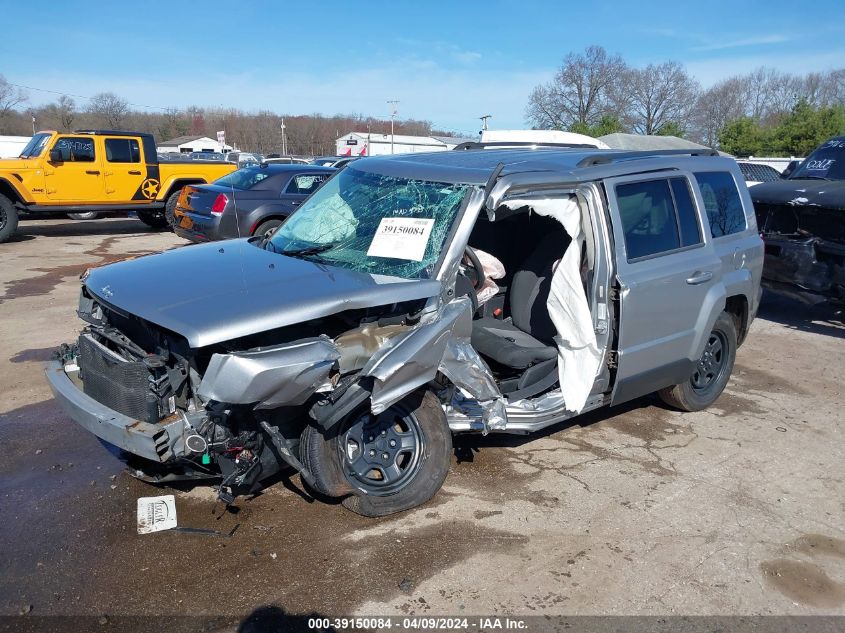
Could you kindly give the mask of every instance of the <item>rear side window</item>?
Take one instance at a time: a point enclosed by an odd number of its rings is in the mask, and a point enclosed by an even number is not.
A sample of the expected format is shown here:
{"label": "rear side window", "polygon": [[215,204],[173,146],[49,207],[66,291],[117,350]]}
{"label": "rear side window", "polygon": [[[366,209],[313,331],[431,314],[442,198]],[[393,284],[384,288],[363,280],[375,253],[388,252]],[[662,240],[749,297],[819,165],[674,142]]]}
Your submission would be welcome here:
{"label": "rear side window", "polygon": [[746,229],[746,220],[738,190],[735,182],[731,174],[727,172],[696,172],[695,177],[699,185],[710,225],[712,237],[716,238],[740,232]]}
{"label": "rear side window", "polygon": [[312,174],[310,175],[297,175],[292,179],[287,188],[286,193],[293,194],[303,194],[307,195],[318,189],[321,184],[327,179],[327,175],[321,174]]}
{"label": "rear side window", "polygon": [[61,160],[64,162],[93,162],[95,159],[94,139],[82,137],[60,137],[57,141],[53,149],[61,152]]}
{"label": "rear side window", "polygon": [[668,179],[622,184],[616,186],[616,195],[625,238],[627,257],[629,261],[680,248],[680,239],[674,211],[673,201]]}
{"label": "rear side window", "polygon": [[106,158],[108,162],[119,163],[140,163],[140,150],[138,141],[135,139],[105,139]]}

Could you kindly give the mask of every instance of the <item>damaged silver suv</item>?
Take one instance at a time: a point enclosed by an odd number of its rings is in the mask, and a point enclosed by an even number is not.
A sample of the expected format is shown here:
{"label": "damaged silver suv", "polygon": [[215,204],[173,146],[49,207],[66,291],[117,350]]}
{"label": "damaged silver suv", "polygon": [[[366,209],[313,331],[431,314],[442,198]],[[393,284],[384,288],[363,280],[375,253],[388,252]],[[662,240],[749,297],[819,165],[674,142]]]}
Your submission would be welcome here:
{"label": "damaged silver suv", "polygon": [[90,270],[84,275],[78,314],[87,323],[76,343],[64,346],[46,372],[53,392],[70,417],[103,440],[126,451],[134,475],[151,482],[213,478],[223,501],[255,490],[281,469],[295,469],[313,492],[342,499],[346,508],[371,517],[415,508],[438,492],[449,470],[453,432],[529,433],[596,408],[657,391],[668,404],[689,411],[705,408],[719,396],[730,377],[737,349],[758,310],[763,250],[748,192],[734,160],[690,152],[626,152],[577,148],[475,148],[450,152],[361,159],[335,175],[270,236],[188,247]]}

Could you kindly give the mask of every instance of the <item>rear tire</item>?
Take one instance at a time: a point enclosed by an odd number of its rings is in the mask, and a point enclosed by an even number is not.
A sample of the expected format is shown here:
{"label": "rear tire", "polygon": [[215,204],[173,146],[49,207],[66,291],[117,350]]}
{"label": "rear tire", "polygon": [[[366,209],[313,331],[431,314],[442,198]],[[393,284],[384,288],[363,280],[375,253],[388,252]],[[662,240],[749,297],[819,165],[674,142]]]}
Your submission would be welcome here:
{"label": "rear tire", "polygon": [[13,203],[7,197],[0,195],[0,243],[4,243],[11,239],[17,230],[18,222],[18,213]]}
{"label": "rear tire", "polygon": [[678,385],[660,390],[658,394],[665,403],[680,410],[690,412],[702,410],[713,404],[721,394],[730,379],[735,360],[737,345],[737,333],[735,319],[729,314],[723,311],[718,318],[710,334],[702,357],[697,364],[696,371],[690,379]]}
{"label": "rear tire", "polygon": [[181,188],[173,193],[166,200],[164,213],[167,225],[172,229],[175,228],[176,223],[175,212],[176,206],[181,192]]}
{"label": "rear tire", "polygon": [[278,228],[282,224],[282,220],[276,219],[271,219],[263,222],[257,227],[253,234],[253,235],[265,237],[270,232]]}
{"label": "rear tire", "polygon": [[70,219],[77,220],[93,220],[99,218],[99,212],[89,211],[90,212],[70,213],[66,214]]}
{"label": "rear tire", "polygon": [[[379,416],[371,415],[367,407],[360,409],[339,422],[328,437],[314,426],[306,426],[301,439],[300,458],[314,476],[316,492],[334,497],[349,495],[341,502],[347,509],[367,517],[383,516],[411,509],[431,499],[441,487],[449,469],[452,450],[451,432],[439,400],[429,391],[409,395]],[[390,457],[379,463],[381,454]],[[375,448],[379,442],[384,445]]]}
{"label": "rear tire", "polygon": [[143,211],[138,211],[137,214],[139,220],[148,226],[155,229],[162,229],[168,227],[167,219],[162,211],[158,210],[154,211],[145,210]]}

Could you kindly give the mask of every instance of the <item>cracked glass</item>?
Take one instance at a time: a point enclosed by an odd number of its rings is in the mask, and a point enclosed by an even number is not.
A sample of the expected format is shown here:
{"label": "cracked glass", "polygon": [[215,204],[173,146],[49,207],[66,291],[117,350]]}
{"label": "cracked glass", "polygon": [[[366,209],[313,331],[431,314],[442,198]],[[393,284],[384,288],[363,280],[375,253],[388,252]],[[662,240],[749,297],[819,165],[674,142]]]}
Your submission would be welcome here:
{"label": "cracked glass", "polygon": [[443,183],[386,176],[349,167],[331,179],[304,203],[280,228],[264,246],[270,250],[360,272],[389,275],[412,279],[431,278],[445,241],[470,186],[461,184]]}

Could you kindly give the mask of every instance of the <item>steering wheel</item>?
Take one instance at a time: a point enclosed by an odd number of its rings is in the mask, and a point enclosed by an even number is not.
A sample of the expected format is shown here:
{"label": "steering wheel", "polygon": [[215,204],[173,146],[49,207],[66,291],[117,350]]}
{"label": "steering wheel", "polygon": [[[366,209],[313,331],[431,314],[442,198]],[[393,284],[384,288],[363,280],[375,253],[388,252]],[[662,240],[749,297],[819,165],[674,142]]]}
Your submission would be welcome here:
{"label": "steering wheel", "polygon": [[484,285],[486,278],[483,268],[473,248],[467,245],[465,248],[465,254],[475,272],[475,280],[472,287],[477,291],[481,289]]}

